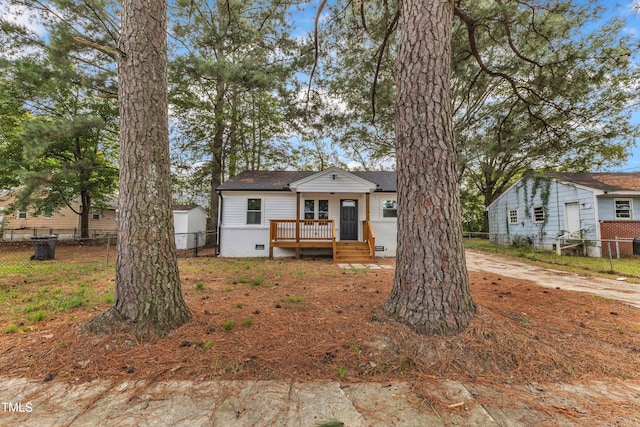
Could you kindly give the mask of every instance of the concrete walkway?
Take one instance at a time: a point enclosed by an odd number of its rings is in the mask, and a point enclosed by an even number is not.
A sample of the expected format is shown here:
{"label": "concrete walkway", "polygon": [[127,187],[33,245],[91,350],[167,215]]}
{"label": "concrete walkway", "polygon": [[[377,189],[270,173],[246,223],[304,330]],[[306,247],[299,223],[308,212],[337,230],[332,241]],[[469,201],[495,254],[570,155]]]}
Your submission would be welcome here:
{"label": "concrete walkway", "polygon": [[419,392],[406,382],[380,383],[341,383],[330,381],[293,382],[259,381],[213,381],[201,382],[179,381],[131,381],[117,382],[100,380],[76,385],[20,379],[0,379],[0,426],[56,426],[183,426],[187,427],[206,426],[337,426],[432,426],[451,425],[474,426],[524,426],[547,425],[572,426],[597,425],[640,426],[640,384],[614,384],[592,383],[578,386],[560,385],[534,385],[493,388],[485,385],[465,385],[445,380],[433,381]]}
{"label": "concrete walkway", "polygon": [[640,284],[617,280],[608,279],[539,267],[510,259],[470,250],[466,250],[465,253],[468,270],[473,271],[484,271],[510,277],[532,281],[540,286],[589,293],[603,297],[621,301],[640,309]]}

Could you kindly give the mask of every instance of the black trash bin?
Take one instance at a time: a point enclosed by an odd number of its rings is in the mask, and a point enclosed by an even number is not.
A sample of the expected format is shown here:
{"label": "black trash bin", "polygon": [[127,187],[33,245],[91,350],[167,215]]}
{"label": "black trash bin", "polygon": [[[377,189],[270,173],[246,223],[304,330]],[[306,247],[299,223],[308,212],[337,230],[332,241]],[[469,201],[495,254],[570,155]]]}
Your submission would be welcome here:
{"label": "black trash bin", "polygon": [[636,237],[633,241],[633,255],[640,255],[640,237]]}
{"label": "black trash bin", "polygon": [[33,236],[31,237],[34,247],[34,255],[30,258],[33,260],[44,260],[55,259],[55,249],[57,242],[57,235],[45,235],[43,236]]}

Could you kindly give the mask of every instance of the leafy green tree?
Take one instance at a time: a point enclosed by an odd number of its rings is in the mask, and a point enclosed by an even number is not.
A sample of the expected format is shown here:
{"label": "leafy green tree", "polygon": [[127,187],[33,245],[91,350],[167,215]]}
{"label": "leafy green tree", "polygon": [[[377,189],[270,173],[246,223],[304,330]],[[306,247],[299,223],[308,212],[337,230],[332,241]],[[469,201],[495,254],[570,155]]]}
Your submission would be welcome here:
{"label": "leafy green tree", "polygon": [[290,99],[291,91],[286,87],[294,72],[292,53],[299,47],[291,37],[287,15],[292,3],[248,2],[244,0],[222,1],[184,1],[173,3],[173,25],[171,33],[174,40],[176,56],[171,65],[171,88],[170,97],[177,125],[176,149],[187,163],[198,163],[195,175],[209,183],[211,228],[216,229],[218,197],[214,190],[224,181],[224,177],[246,169],[257,170],[283,164],[282,160],[290,157],[291,147],[287,141],[284,123],[289,113],[286,100]]}
{"label": "leafy green tree", "polygon": [[[569,1],[539,2],[508,2],[487,0],[478,2],[459,1],[454,7],[457,18],[453,23],[452,80],[454,127],[461,163],[459,170],[468,190],[478,191],[487,206],[520,175],[531,169],[578,170],[600,169],[616,165],[623,161],[638,132],[637,127],[631,124],[630,112],[637,101],[637,93],[631,90],[638,76],[634,61],[633,40],[624,34],[624,22],[617,20],[601,24],[602,9],[592,4],[575,4]],[[328,44],[324,85],[347,107],[326,121],[335,127],[345,149],[356,151],[373,162],[395,156],[393,120],[395,84],[391,72],[397,49],[398,12],[394,2],[368,2],[357,9],[338,3],[323,40]]]}
{"label": "leafy green tree", "polygon": [[[38,54],[13,59],[7,58],[2,61],[3,79],[3,91],[9,95],[16,108],[20,108],[27,119],[5,123],[5,134],[15,152],[2,162],[10,162],[4,172],[9,176],[14,176],[13,185],[20,184],[15,205],[22,210],[31,205],[37,214],[50,214],[65,206],[70,207],[80,218],[81,237],[89,237],[89,218],[92,210],[103,206],[114,193],[117,185],[117,107],[113,99],[96,97],[94,87],[100,80],[99,76],[88,74],[82,58],[82,52],[76,51],[64,27],[51,26],[48,43],[31,44]],[[79,199],[80,203],[77,209],[74,202]]]}

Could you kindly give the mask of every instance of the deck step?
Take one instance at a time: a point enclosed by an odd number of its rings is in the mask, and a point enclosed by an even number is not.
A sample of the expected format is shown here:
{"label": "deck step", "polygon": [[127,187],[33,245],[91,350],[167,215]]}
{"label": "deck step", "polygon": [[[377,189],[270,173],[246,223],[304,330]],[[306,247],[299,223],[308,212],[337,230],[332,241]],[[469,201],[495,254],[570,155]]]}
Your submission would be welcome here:
{"label": "deck step", "polygon": [[336,242],[336,252],[334,256],[334,262],[338,263],[351,262],[369,262],[374,258],[370,256],[369,245],[365,242],[353,241],[347,241],[345,242]]}

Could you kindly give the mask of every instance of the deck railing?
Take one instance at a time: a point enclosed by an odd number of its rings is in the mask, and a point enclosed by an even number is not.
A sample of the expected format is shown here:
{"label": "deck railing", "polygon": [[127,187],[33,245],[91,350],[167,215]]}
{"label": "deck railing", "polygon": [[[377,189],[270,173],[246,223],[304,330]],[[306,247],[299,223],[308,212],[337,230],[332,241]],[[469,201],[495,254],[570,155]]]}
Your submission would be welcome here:
{"label": "deck railing", "polygon": [[375,234],[372,226],[370,221],[365,220],[362,224],[363,227],[362,232],[363,240],[368,243],[371,258],[375,257]]}
{"label": "deck railing", "polygon": [[272,242],[285,241],[294,241],[335,240],[335,227],[334,220],[302,220],[298,221],[293,219],[291,220],[270,220],[270,239]]}

